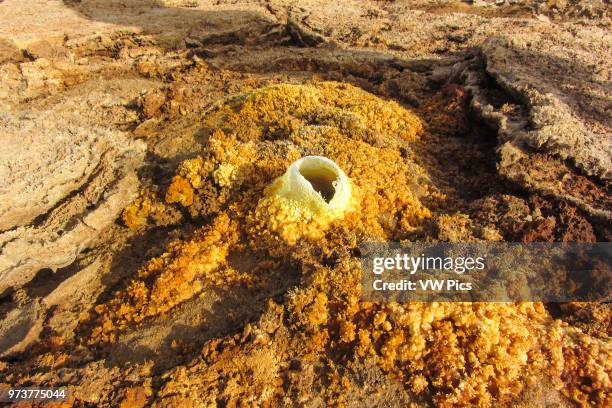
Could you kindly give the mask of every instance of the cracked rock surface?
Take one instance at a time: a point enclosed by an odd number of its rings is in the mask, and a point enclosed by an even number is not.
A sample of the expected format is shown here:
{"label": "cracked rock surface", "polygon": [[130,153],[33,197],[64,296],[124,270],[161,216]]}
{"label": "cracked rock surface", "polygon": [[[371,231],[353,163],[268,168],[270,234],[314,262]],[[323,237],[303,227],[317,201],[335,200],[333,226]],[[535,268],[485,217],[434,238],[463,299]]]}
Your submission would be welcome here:
{"label": "cracked rock surface", "polygon": [[0,293],[9,288],[17,288],[26,283],[40,270],[47,268],[54,270],[71,264],[79,253],[89,245],[96,236],[114,221],[124,206],[132,201],[138,191],[138,181],[135,171],[144,158],[144,145],[127,139],[121,133],[98,127],[83,127],[78,116],[60,115],[52,111],[40,112],[26,112],[14,115],[5,113],[0,120],[0,137],[5,148],[1,152],[0,176],[1,180],[0,196],[2,219],[0,239]]}
{"label": "cracked rock surface", "polygon": [[[475,95],[472,104],[481,115],[494,121],[498,128],[500,161],[497,169],[506,177],[531,190],[565,199],[579,206],[593,215],[608,220],[612,219],[610,196],[610,181],[612,165],[612,133],[610,87],[611,71],[607,57],[612,51],[608,42],[599,42],[597,33],[583,33],[578,40],[558,31],[553,39],[543,35],[539,38],[524,34],[511,37],[496,37],[485,42],[481,48],[484,70],[467,80]],[[507,95],[506,99],[500,99],[479,89],[486,76],[490,76]]]}

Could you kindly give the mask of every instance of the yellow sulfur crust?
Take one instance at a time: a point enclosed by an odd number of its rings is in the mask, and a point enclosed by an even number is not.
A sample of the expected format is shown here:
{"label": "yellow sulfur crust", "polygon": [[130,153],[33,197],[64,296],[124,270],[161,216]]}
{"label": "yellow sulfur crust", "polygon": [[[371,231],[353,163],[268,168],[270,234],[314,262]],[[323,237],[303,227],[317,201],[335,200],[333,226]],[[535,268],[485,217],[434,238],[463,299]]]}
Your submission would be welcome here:
{"label": "yellow sulfur crust", "polygon": [[[272,302],[269,311],[282,315],[288,340],[281,336],[265,341],[256,336],[252,345],[238,348],[235,337],[212,342],[188,367],[178,367],[166,373],[167,382],[159,394],[171,404],[241,400],[249,396],[254,405],[277,404],[284,390],[283,360],[320,361],[328,367],[371,359],[387,373],[401,380],[414,395],[428,395],[437,406],[493,406],[510,401],[544,375],[569,397],[582,404],[609,405],[611,346],[609,341],[588,336],[552,318],[541,303],[360,303],[361,268],[354,250],[364,240],[404,240],[427,229],[435,215],[422,203],[436,199],[436,193],[429,194],[426,173],[405,149],[424,130],[419,119],[407,109],[344,83],[314,83],[303,85],[277,84],[230,100],[208,113],[204,121],[210,129],[208,144],[199,157],[182,163],[167,191],[164,205],[178,204],[202,219],[213,219],[187,240],[171,244],[164,255],[150,261],[124,291],[118,291],[113,299],[98,307],[91,342],[114,341],[118,332],[145,319],[166,312],[210,285],[226,286],[248,281],[254,276],[233,272],[226,262],[228,251],[258,252],[300,271],[300,284],[285,295],[282,306]],[[320,155],[332,159],[350,177],[353,196],[349,210],[339,218],[313,217],[311,212],[277,196],[275,181],[294,160],[307,155]],[[331,368],[324,395],[330,399],[351,381]],[[265,368],[265,383],[250,383],[240,377]],[[458,218],[442,215],[441,223],[457,224]],[[126,223],[136,216],[126,209]],[[273,347],[291,355],[283,357]],[[241,364],[224,365],[230,359]]]}

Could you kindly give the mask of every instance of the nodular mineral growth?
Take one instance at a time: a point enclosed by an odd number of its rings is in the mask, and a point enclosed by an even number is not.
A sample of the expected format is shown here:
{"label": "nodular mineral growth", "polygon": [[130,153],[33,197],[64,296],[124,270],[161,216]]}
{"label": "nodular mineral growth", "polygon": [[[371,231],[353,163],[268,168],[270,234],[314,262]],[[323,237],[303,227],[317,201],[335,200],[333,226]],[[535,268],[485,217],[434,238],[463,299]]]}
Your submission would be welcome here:
{"label": "nodular mineral growth", "polygon": [[[146,265],[127,289],[96,309],[95,324],[89,344],[113,343],[124,327],[139,324],[146,318],[163,312],[211,287],[264,284],[270,262],[288,263],[300,272],[300,283],[287,297],[285,318],[291,346],[285,351],[295,358],[310,360],[327,352],[343,356],[345,362],[359,358],[371,358],[385,371],[401,379],[416,396],[429,391],[440,406],[471,404],[491,405],[495,401],[508,401],[520,394],[526,382],[535,381],[545,371],[576,400],[606,402],[609,382],[606,372],[611,350],[608,341],[589,338],[551,318],[542,304],[449,303],[379,304],[359,302],[361,273],[358,258],[350,251],[365,239],[403,240],[425,226],[432,215],[419,199],[428,191],[423,170],[400,151],[418,138],[423,126],[415,115],[393,102],[385,101],[349,85],[326,82],[305,85],[281,85],[265,88],[231,100],[207,114],[206,122],[214,131],[203,154],[181,164],[160,206],[177,203],[194,215],[208,216],[213,222],[197,231],[190,240],[173,243],[167,252]],[[324,225],[284,201],[269,187],[295,159],[307,155],[325,155],[344,169],[354,188],[355,204],[343,216]],[[185,379],[169,381],[162,393],[175,402],[192,403],[200,398],[211,403],[219,396],[209,388],[219,386],[205,373],[217,359],[215,352],[203,361],[195,360],[190,384],[201,384],[202,391],[170,397]],[[261,265],[252,265],[250,271],[240,273],[232,268],[227,254],[236,251],[266,253]],[[592,392],[585,393],[569,368],[588,355],[588,362],[581,367],[579,374],[593,379]],[[277,385],[278,371],[269,377],[269,398],[283,393]],[[137,210],[128,207],[124,215],[129,223]],[[245,386],[240,395],[258,392]],[[269,348],[277,347],[278,340],[271,338]],[[239,375],[239,370],[220,377]]]}

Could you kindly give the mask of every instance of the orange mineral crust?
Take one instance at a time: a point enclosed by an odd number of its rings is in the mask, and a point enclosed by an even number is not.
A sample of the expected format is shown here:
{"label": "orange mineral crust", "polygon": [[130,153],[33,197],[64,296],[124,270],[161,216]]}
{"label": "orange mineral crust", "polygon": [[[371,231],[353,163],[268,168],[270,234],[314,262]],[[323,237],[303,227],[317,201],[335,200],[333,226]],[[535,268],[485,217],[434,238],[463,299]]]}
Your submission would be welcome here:
{"label": "orange mineral crust", "polygon": [[[602,338],[590,337],[552,317],[541,303],[397,303],[379,304],[359,301],[361,271],[355,248],[365,240],[402,240],[426,235],[435,223],[449,240],[473,239],[468,216],[435,215],[422,202],[442,199],[428,184],[426,172],[416,164],[409,147],[423,131],[420,119],[405,108],[345,84],[316,82],[303,85],[277,85],[236,97],[210,110],[204,120],[212,129],[205,149],[195,158],[181,163],[164,196],[157,198],[156,206],[176,206],[207,222],[188,240],[171,244],[165,254],[150,261],[126,289],[118,292],[111,301],[98,307],[90,343],[113,342],[114,333],[168,311],[209,286],[224,287],[261,280],[262,266],[254,264],[249,272],[237,273],[226,262],[229,251],[258,254],[260,262],[280,262],[299,274],[299,282],[280,303],[270,301],[266,313],[242,335],[216,340],[206,344],[201,356],[164,374],[167,381],[159,394],[161,406],[221,400],[231,403],[246,398],[254,404],[279,404],[287,389],[295,386],[291,372],[320,364],[329,382],[323,398],[337,398],[335,387],[354,386],[349,374],[333,369],[339,364],[345,366],[371,361],[393,378],[400,380],[417,401],[433,401],[437,406],[493,405],[513,401],[544,376],[577,403],[610,404],[610,342]],[[296,158],[312,154],[331,158],[345,171],[354,189],[352,208],[341,218],[325,223],[304,214],[298,205],[279,204],[273,183]],[[145,205],[141,198],[124,212],[126,222]],[[462,224],[462,228],[450,234],[449,227]],[[485,232],[494,239],[500,239],[499,232]],[[324,386],[320,377],[312,385]]]}

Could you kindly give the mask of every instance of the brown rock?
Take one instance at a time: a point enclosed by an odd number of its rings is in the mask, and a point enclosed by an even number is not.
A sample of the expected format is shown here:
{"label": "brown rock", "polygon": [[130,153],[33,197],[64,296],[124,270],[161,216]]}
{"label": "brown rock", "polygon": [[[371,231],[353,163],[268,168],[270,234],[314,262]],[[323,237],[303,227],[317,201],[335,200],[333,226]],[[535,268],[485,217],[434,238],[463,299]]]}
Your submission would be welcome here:
{"label": "brown rock", "polygon": [[150,118],[158,114],[161,108],[166,101],[166,97],[164,93],[160,90],[155,90],[148,93],[142,100],[142,107],[143,113],[146,118]]}
{"label": "brown rock", "polygon": [[61,115],[51,111],[40,113],[26,113],[18,116],[6,114],[0,116],[0,137],[5,148],[0,151],[0,231],[0,293],[11,287],[17,287],[29,281],[40,269],[49,268],[54,270],[68,265],[98,234],[115,220],[122,209],[136,196],[138,181],[134,171],[144,159],[144,147],[141,143],[127,140],[121,133],[97,127],[83,128],[80,117]]}
{"label": "brown rock", "polygon": [[3,64],[7,62],[20,62],[24,60],[23,54],[21,52],[11,41],[1,38],[0,39],[0,64]]}
{"label": "brown rock", "polygon": [[44,58],[50,60],[54,60],[67,58],[69,55],[68,51],[63,47],[59,45],[55,45],[43,40],[32,44],[27,47],[24,51],[25,55],[29,58],[34,59]]}

